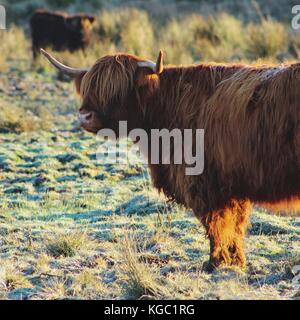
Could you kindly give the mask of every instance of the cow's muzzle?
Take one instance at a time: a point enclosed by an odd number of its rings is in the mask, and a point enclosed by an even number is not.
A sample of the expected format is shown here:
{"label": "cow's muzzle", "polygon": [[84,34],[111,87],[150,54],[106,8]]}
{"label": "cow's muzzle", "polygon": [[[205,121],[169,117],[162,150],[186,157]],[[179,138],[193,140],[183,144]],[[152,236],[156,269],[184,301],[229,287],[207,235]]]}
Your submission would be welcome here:
{"label": "cow's muzzle", "polygon": [[80,123],[81,127],[85,129],[85,130],[93,133],[97,133],[102,127],[100,119],[99,120],[95,112],[89,111],[85,111],[81,110],[83,111],[79,111],[78,116]]}
{"label": "cow's muzzle", "polygon": [[78,114],[78,116],[79,120],[82,125],[85,124],[86,124],[90,123],[93,117],[93,113],[92,112],[88,112],[80,111]]}

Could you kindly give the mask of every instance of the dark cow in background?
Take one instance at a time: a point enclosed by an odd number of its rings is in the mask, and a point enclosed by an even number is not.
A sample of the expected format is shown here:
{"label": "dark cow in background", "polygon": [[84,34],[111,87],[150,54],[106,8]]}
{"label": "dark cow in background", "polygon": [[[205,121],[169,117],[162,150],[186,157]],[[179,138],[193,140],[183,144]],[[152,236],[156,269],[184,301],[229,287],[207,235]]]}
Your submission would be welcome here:
{"label": "dark cow in background", "polygon": [[92,28],[95,21],[95,16],[83,13],[71,15],[64,13],[45,11],[47,10],[36,10],[30,20],[31,33],[32,37],[32,43],[33,57],[36,58],[40,47],[50,47],[57,51],[68,50],[72,52],[79,49],[84,50],[90,41]]}

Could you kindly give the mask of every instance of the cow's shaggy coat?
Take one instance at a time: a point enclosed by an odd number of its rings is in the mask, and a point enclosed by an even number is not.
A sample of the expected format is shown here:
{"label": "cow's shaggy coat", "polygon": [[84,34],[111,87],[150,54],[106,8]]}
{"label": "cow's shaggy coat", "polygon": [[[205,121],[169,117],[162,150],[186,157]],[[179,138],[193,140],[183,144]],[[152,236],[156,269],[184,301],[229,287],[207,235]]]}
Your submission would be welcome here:
{"label": "cow's shaggy coat", "polygon": [[117,131],[119,120],[127,120],[129,129],[142,128],[148,131],[155,128],[205,129],[205,166],[203,174],[196,176],[185,176],[185,165],[149,165],[152,180],[155,187],[164,192],[167,197],[192,209],[205,227],[211,244],[211,252],[208,270],[223,264],[245,266],[245,260],[243,244],[252,202],[275,203],[279,201],[291,201],[299,196],[300,192],[300,64],[277,67],[253,67],[242,65],[203,65],[159,68],[159,72],[154,72],[148,68],[139,66],[140,58],[124,54],[103,57],[89,71],[78,76],[75,81],[83,99],[81,112],[89,112],[90,123],[82,123],[85,129],[94,132],[104,127]]}

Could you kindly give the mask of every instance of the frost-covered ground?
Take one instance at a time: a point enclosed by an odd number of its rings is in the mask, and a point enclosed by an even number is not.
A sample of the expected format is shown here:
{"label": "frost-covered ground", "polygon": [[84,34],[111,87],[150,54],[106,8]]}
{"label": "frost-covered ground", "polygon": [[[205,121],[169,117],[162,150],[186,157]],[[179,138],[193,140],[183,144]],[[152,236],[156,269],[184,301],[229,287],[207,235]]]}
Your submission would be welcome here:
{"label": "frost-covered ground", "polygon": [[6,299],[108,299],[144,298],[165,299],[285,299],[300,296],[300,291],[292,283],[293,275],[292,270],[295,265],[300,265],[300,217],[270,215],[257,207],[252,213],[252,223],[246,243],[248,259],[248,266],[246,274],[234,269],[223,269],[207,275],[201,271],[202,264],[208,259],[209,247],[202,228],[190,212],[173,204],[169,204],[151,188],[146,168],[141,165],[123,166],[97,164],[96,155],[99,144],[93,136],[82,131],[78,126],[75,112],[77,103],[71,83],[57,81],[56,74],[33,71],[24,73],[21,69],[12,69],[9,76],[5,73],[0,74],[0,101],[2,105],[11,105],[26,110],[50,113],[53,117],[49,130],[20,133],[0,133],[0,297]]}

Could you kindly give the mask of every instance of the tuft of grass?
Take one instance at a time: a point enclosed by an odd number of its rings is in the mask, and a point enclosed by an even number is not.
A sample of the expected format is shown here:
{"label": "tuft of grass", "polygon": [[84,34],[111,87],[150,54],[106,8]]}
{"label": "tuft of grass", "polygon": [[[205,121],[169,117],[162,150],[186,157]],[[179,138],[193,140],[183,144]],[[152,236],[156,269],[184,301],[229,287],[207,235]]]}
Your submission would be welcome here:
{"label": "tuft of grass", "polygon": [[67,295],[66,285],[66,281],[59,278],[54,278],[47,282],[45,282],[41,293],[41,297],[46,300],[53,300],[64,299]]}
{"label": "tuft of grass", "polygon": [[98,278],[92,271],[88,270],[86,270],[79,274],[74,280],[70,290],[72,291],[72,295],[76,296],[85,297],[85,299],[90,299],[101,298],[107,291],[106,285],[100,281],[102,280]]}
{"label": "tuft of grass", "polygon": [[123,260],[120,269],[121,273],[124,275],[126,284],[126,292],[131,298],[140,299],[144,297],[151,297],[155,299],[158,299],[168,295],[167,291],[159,280],[159,276],[156,269],[155,271],[147,262],[139,259],[139,255],[138,251],[137,244],[132,234],[125,231],[124,239],[121,240],[119,249],[121,256]]}
{"label": "tuft of grass", "polygon": [[47,250],[48,254],[56,258],[61,256],[66,257],[72,257],[76,255],[79,250],[83,250],[87,248],[91,241],[87,236],[86,233],[81,232],[77,232],[75,233],[71,233],[63,235],[59,237],[56,236],[55,239],[49,240],[47,244]]}
{"label": "tuft of grass", "polygon": [[13,268],[9,265],[7,261],[5,262],[3,261],[2,267],[0,271],[0,289],[2,285],[7,291],[13,290],[19,288],[30,288],[33,286],[32,285],[26,277],[18,271]]}
{"label": "tuft of grass", "polygon": [[15,106],[10,103],[0,101],[0,133],[14,133],[27,132],[41,130],[49,130],[53,125],[53,117],[47,109],[43,107],[38,107],[34,112],[29,110],[25,110],[20,107]]}
{"label": "tuft of grass", "polygon": [[287,51],[288,37],[288,33],[286,28],[284,24],[277,22],[270,18],[264,19],[258,24],[250,23],[247,27],[246,31],[247,37],[247,51],[251,59],[266,58],[271,57],[275,57],[279,54]]}
{"label": "tuft of grass", "polygon": [[30,283],[23,275],[19,274],[12,274],[12,273],[6,276],[6,286],[8,290],[10,290],[18,288],[29,288],[33,286]]}
{"label": "tuft of grass", "polygon": [[43,253],[37,257],[36,264],[35,268],[37,272],[43,273],[47,273],[50,269],[49,265],[50,259],[50,258],[47,254]]}

